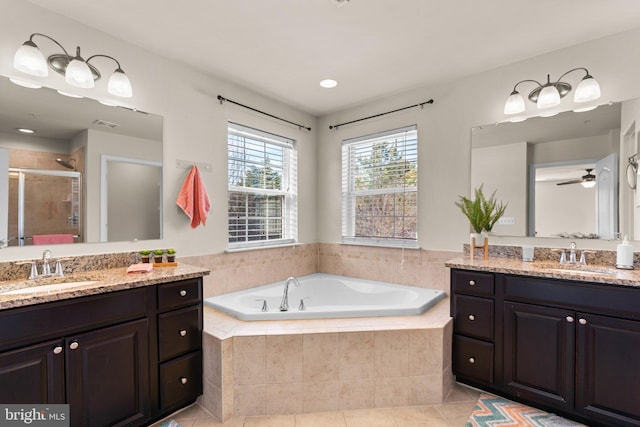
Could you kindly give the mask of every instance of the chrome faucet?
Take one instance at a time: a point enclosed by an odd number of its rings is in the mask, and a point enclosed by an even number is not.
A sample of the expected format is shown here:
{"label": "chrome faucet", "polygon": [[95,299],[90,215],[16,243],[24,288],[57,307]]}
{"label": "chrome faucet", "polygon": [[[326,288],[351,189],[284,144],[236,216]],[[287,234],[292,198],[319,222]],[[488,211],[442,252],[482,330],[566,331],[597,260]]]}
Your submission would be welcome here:
{"label": "chrome faucet", "polygon": [[292,281],[297,288],[301,285],[299,281],[294,277],[289,277],[285,282],[284,291],[282,301],[279,308],[280,311],[288,311],[289,307],[288,300],[288,295],[289,285]]}
{"label": "chrome faucet", "polygon": [[50,260],[52,255],[51,251],[47,249],[43,251],[42,264],[42,272],[41,276],[46,277],[51,275]]}
{"label": "chrome faucet", "polygon": [[586,265],[586,258],[584,249],[581,253],[580,260],[577,260],[577,247],[575,242],[571,242],[570,246],[569,259],[566,259],[566,251],[562,249],[562,251],[559,263],[562,264],[567,264],[576,265],[574,264]]}
{"label": "chrome faucet", "polygon": [[575,242],[571,242],[570,246],[570,250],[569,263],[571,264],[575,264],[576,262],[576,244]]}

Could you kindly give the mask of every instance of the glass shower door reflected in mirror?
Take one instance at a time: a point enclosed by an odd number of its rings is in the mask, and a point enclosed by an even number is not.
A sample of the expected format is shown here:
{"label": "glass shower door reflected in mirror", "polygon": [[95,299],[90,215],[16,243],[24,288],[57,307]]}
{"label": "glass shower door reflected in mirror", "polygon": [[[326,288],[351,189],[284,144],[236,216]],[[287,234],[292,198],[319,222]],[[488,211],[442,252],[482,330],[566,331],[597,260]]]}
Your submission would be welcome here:
{"label": "glass shower door reflected in mirror", "polygon": [[81,203],[82,185],[80,172],[9,168],[9,197],[8,228],[9,246],[23,246],[28,245],[74,243],[82,241],[82,207]]}

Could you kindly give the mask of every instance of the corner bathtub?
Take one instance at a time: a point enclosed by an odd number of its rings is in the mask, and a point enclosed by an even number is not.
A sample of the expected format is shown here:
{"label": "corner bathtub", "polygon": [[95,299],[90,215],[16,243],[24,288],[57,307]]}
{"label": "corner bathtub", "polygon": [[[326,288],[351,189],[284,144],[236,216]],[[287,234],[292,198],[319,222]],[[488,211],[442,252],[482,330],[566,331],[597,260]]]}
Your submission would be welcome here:
{"label": "corner bathtub", "polygon": [[[245,290],[208,298],[204,300],[204,304],[244,321],[260,320],[330,318],[384,316],[418,315],[423,313],[446,296],[443,291],[340,276],[321,273],[297,277],[302,286],[296,287],[292,281],[289,286],[289,310],[284,312],[278,311],[282,299],[285,281],[278,282]],[[268,311],[262,312],[262,299],[267,299]],[[306,308],[303,312],[298,309],[302,297]]]}

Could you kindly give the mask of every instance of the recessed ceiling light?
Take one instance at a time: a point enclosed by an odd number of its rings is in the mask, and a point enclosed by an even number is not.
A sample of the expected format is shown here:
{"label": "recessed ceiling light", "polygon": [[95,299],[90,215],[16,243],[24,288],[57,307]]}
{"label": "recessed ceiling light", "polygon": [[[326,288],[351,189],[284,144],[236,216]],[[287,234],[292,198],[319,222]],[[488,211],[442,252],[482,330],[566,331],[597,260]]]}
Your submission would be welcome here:
{"label": "recessed ceiling light", "polygon": [[325,79],[320,82],[320,86],[324,88],[333,88],[337,86],[337,81],[332,79]]}
{"label": "recessed ceiling light", "polygon": [[33,134],[35,131],[31,129],[25,128],[17,128],[18,131],[24,133],[29,134]]}

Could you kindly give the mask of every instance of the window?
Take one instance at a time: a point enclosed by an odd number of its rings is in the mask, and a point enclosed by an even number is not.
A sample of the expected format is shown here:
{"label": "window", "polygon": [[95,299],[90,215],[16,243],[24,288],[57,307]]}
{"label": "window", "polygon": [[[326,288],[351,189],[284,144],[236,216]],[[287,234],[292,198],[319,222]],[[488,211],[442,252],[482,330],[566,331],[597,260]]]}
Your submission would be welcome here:
{"label": "window", "polygon": [[417,130],[416,125],[404,128],[343,141],[342,150],[342,241],[406,246],[417,246],[417,175],[418,171],[417,148]]}
{"label": "window", "polygon": [[230,248],[252,247],[296,242],[297,237],[297,199],[296,195],[297,167],[295,144],[293,140],[229,122],[228,129],[228,239]]}

